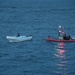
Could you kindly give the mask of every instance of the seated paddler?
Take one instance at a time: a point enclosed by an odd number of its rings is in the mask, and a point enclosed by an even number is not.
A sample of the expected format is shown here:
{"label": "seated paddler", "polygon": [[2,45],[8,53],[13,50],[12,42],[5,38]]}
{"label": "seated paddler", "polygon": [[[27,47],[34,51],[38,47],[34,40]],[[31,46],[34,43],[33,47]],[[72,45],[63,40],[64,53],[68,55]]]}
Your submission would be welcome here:
{"label": "seated paddler", "polygon": [[69,35],[66,36],[66,34],[64,34],[63,37],[64,40],[72,40],[72,37]]}
{"label": "seated paddler", "polygon": [[63,36],[63,40],[67,40],[67,37],[65,33]]}
{"label": "seated paddler", "polygon": [[21,36],[19,35],[21,34],[17,33],[17,37]]}
{"label": "seated paddler", "polygon": [[72,38],[69,34],[67,37],[67,40],[72,40]]}
{"label": "seated paddler", "polygon": [[48,38],[48,39],[52,39],[49,35]]}

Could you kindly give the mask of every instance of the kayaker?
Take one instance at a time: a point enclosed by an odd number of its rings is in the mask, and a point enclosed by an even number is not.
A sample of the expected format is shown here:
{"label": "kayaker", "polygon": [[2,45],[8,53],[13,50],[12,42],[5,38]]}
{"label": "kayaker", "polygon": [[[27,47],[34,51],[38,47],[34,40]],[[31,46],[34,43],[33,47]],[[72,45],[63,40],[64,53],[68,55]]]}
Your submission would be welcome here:
{"label": "kayaker", "polygon": [[72,40],[72,38],[69,34],[67,37],[67,40]]}
{"label": "kayaker", "polygon": [[64,41],[65,40],[67,40],[67,37],[65,33],[63,36]]}
{"label": "kayaker", "polygon": [[52,37],[48,36],[49,39]]}
{"label": "kayaker", "polygon": [[47,37],[50,38],[50,36]]}
{"label": "kayaker", "polygon": [[67,37],[65,33],[63,36],[64,41],[65,40],[72,40],[72,38],[69,34]]}
{"label": "kayaker", "polygon": [[17,33],[17,37],[21,36],[19,35],[21,34]]}

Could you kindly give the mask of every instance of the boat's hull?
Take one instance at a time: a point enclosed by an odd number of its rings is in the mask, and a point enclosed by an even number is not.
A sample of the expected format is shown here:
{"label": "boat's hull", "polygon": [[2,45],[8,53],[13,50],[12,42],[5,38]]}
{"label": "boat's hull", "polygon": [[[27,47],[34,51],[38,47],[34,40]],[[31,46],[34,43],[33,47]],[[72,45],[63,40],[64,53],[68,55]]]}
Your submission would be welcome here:
{"label": "boat's hull", "polygon": [[75,44],[75,40],[55,40],[50,38],[46,38],[46,41],[49,42],[74,42]]}
{"label": "boat's hull", "polygon": [[10,42],[21,42],[25,41],[32,40],[32,36],[22,36],[18,37],[14,36],[6,36],[6,37],[9,41]]}

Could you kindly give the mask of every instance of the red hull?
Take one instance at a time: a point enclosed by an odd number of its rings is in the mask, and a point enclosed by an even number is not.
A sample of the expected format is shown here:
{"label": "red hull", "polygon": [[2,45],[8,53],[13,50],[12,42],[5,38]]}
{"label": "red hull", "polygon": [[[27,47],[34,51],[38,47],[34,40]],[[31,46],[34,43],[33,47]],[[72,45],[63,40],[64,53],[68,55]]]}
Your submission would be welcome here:
{"label": "red hull", "polygon": [[75,42],[75,40],[56,40],[49,38],[47,38],[46,41],[49,42]]}

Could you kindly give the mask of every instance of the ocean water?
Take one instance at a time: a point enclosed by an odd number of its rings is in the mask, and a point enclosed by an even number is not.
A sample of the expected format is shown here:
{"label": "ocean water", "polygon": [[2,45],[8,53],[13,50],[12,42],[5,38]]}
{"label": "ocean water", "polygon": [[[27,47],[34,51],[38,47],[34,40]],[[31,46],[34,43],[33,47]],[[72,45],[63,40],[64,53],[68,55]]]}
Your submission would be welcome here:
{"label": "ocean water", "polygon": [[[58,25],[60,25],[65,28],[64,29],[66,33],[72,35],[70,36],[75,37],[75,1],[73,0],[0,0],[0,75],[74,75],[75,73],[75,43],[54,43],[46,42],[46,40],[45,40],[49,35],[53,38],[57,38],[58,37],[58,33],[57,31]],[[33,35],[33,40],[24,42],[16,43],[10,43],[6,38],[6,36],[10,35],[11,36],[17,35],[17,33],[20,33],[20,35]]]}

